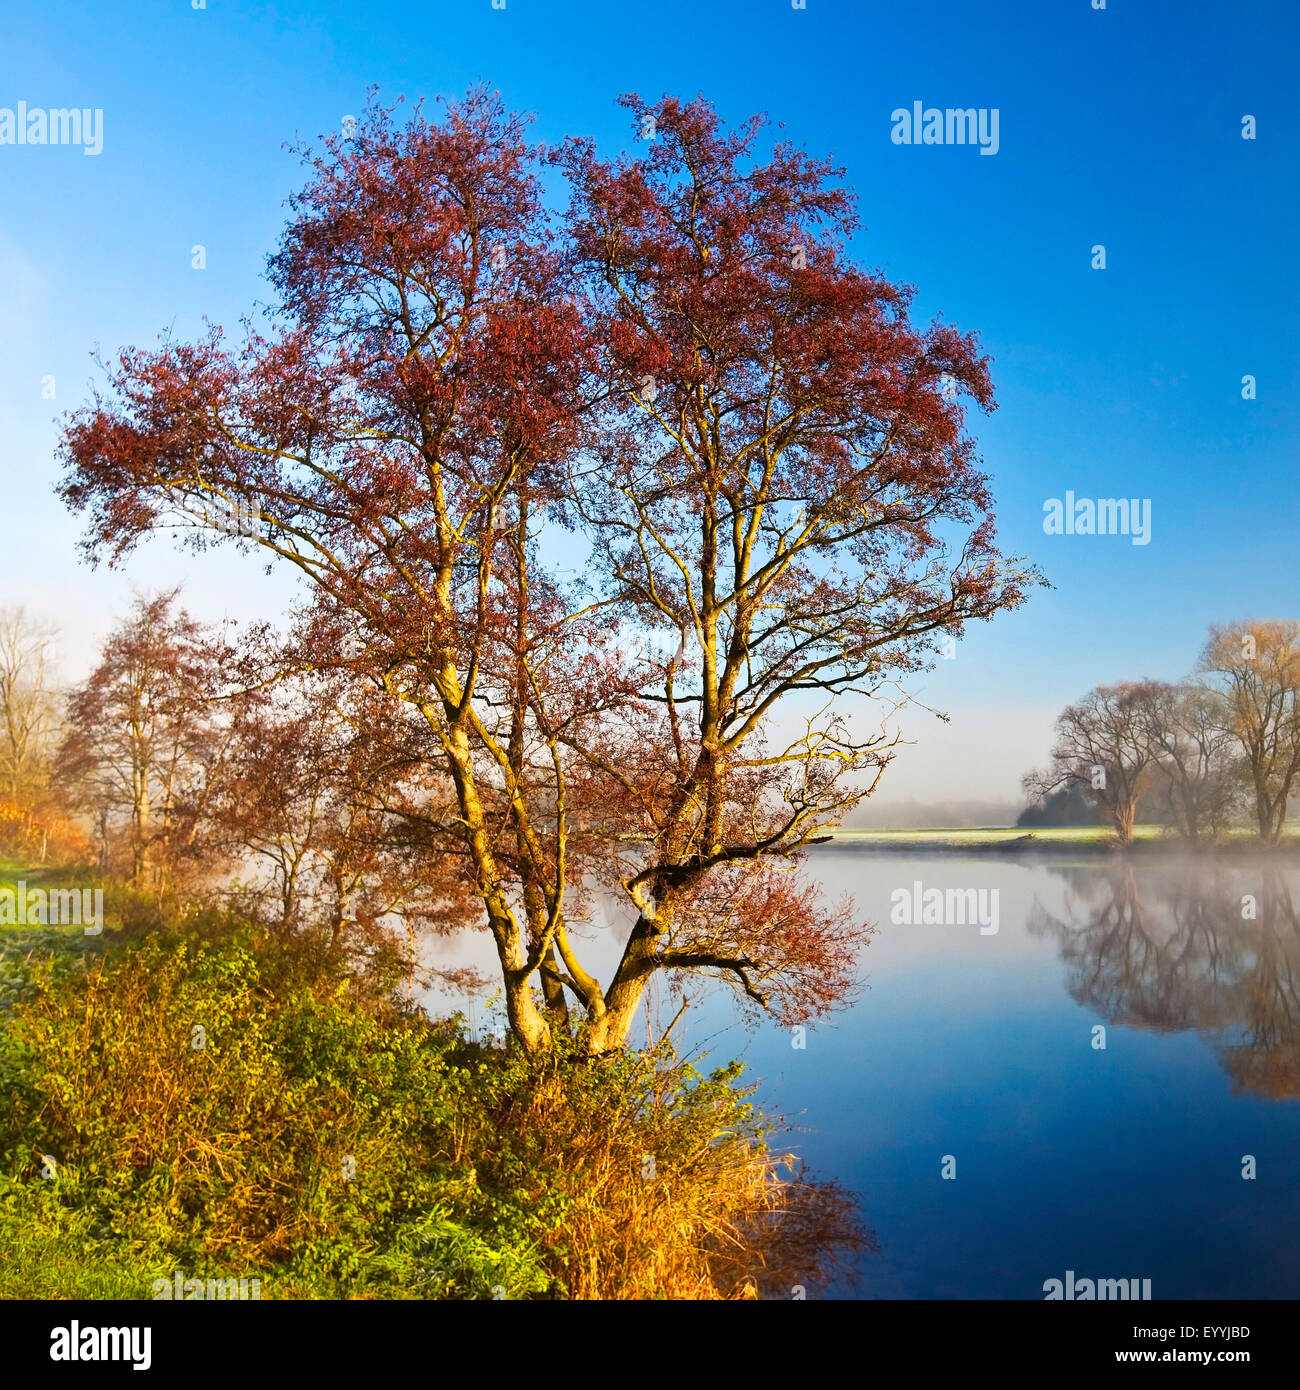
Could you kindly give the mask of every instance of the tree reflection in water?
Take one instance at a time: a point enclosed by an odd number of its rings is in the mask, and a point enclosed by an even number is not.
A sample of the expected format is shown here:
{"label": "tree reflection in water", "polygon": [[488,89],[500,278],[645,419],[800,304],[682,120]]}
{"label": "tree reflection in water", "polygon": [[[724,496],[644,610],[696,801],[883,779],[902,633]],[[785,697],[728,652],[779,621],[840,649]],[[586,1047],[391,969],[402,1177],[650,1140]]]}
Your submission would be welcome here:
{"label": "tree reflection in water", "polygon": [[1078,1003],[1094,1009],[1108,1023],[1162,1031],[1196,1031],[1207,1036],[1237,1090],[1270,1099],[1300,1097],[1300,922],[1295,904],[1300,873],[1270,865],[1230,866],[1183,861],[1152,866],[1116,865],[1108,869],[1051,867],[1065,882],[1065,913],[1057,917],[1036,899],[1027,924],[1032,935],[1055,938],[1067,967],[1069,992]]}

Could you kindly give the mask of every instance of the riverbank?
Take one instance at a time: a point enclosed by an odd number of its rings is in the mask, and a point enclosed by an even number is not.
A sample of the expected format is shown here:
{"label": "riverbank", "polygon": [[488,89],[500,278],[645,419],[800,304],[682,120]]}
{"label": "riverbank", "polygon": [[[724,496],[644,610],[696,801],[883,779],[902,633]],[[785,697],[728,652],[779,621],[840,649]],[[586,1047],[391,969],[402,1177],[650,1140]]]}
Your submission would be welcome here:
{"label": "riverbank", "polygon": [[[25,919],[0,927],[0,1063],[6,1098],[0,1109],[0,1298],[154,1299],[257,1285],[256,1299],[743,1299],[779,1296],[797,1283],[819,1291],[872,1244],[850,1192],[809,1178],[781,1140],[788,1132],[756,1110],[739,1062],[701,1072],[667,1048],[620,1053],[592,1066],[577,1042],[558,1030],[554,1051],[538,1058],[472,1035],[462,1015],[434,1020],[409,999],[403,964],[373,952],[341,956],[317,950],[309,934],[276,935],[208,903],[153,900],[108,882],[107,930],[90,936],[83,925]],[[0,882],[71,884],[75,871],[0,862]]]}
{"label": "riverbank", "polygon": [[1094,856],[1124,856],[1172,854],[1239,857],[1247,855],[1300,856],[1300,825],[1289,825],[1282,841],[1274,846],[1262,844],[1256,835],[1244,828],[1234,830],[1218,840],[1190,844],[1159,824],[1134,826],[1133,841],[1121,846],[1109,827],[981,827],[873,829],[839,829],[818,849],[909,853],[1023,855],[1068,853]]}

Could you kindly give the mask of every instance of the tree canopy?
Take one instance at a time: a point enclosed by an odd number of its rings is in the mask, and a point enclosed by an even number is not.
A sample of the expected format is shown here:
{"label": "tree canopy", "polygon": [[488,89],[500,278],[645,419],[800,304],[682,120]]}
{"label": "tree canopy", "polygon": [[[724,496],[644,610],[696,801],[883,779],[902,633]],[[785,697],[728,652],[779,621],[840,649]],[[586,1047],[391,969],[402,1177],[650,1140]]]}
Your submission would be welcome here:
{"label": "tree canopy", "polygon": [[[176,524],[196,546],[225,543],[296,568],[307,584],[273,671],[331,672],[366,686],[374,719],[403,722],[437,792],[405,813],[422,822],[427,853],[457,864],[496,946],[512,1029],[534,1051],[576,1022],[594,1052],[620,1046],[654,972],[707,972],[792,1021],[816,1014],[849,992],[865,925],[798,879],[798,854],[871,790],[890,758],[890,737],[860,710],[931,660],[939,637],[1019,604],[1037,573],[997,549],[991,498],[965,415],[994,406],[988,363],[975,336],[910,321],[911,292],[854,262],[855,202],[839,171],[782,141],[763,149],[760,117],[729,131],[708,102],[624,98],[644,149],[610,160],[581,138],[544,151],[497,98],[480,89],[435,118],[373,103],[353,136],[324,139],[269,269],[276,302],[233,348],[221,332],[120,353],[104,390],[66,422],[62,497],[87,517],[86,554],[121,564],[144,533]],[[621,961],[607,985],[590,974],[567,927],[597,886],[622,893],[634,918]],[[554,211],[541,196],[547,166],[564,175],[568,206]],[[562,572],[553,538],[565,529],[584,564]]]}

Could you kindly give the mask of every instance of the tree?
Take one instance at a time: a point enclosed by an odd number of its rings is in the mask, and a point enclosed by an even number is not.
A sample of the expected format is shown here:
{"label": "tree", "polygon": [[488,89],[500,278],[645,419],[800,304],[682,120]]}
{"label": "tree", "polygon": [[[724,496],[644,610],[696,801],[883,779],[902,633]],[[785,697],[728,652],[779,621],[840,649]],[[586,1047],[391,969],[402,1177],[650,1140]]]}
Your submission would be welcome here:
{"label": "tree", "polygon": [[1016,826],[1026,828],[1052,826],[1091,826],[1101,824],[1103,819],[1099,806],[1086,796],[1078,784],[1070,784],[1059,788],[1027,806],[1017,817]]}
{"label": "tree", "polygon": [[53,650],[57,631],[51,624],[32,618],[21,605],[0,610],[0,817],[16,834],[11,850],[37,853],[44,860],[50,828],[64,824],[51,783],[51,761],[58,733],[59,697],[53,681]]}
{"label": "tree", "polygon": [[[414,979],[420,935],[459,929],[471,913],[463,851],[439,827],[454,814],[454,792],[446,776],[429,783],[430,750],[411,745],[421,730],[404,717],[400,703],[354,679],[299,674],[236,695],[237,714],[223,783],[211,806],[213,831],[244,870],[239,896],[244,907],[284,942],[296,937],[319,941],[326,955],[361,955],[391,946],[395,928],[404,924],[408,941],[407,964]],[[267,654],[245,648],[243,664],[253,670]]]}
{"label": "tree", "polygon": [[16,799],[28,796],[44,784],[57,727],[58,699],[52,684],[52,647],[58,631],[50,624],[32,619],[21,605],[0,610],[0,744],[0,795]]}
{"label": "tree", "polygon": [[[122,354],[113,376],[114,404],[97,400],[69,425],[66,501],[91,513],[89,548],[119,561],[147,528],[180,517],[194,544],[258,545],[297,569],[314,590],[295,635],[301,665],[362,675],[401,701],[433,734],[440,766],[455,787],[455,812],[443,828],[460,839],[496,947],[511,1027],[530,1050],[547,1046],[550,1025],[533,1000],[532,982],[553,953],[553,939],[578,863],[569,846],[568,815],[553,763],[535,755],[522,668],[546,635],[533,632],[554,595],[532,565],[532,512],[558,493],[558,467],[575,442],[574,405],[584,386],[582,325],[549,239],[535,167],[522,122],[481,90],[432,123],[417,109],[404,127],[372,102],[352,141],[331,137],[316,158],[270,271],[278,297],[269,338],[251,332],[238,355],[226,352],[216,331],[199,343]],[[234,534],[207,525],[214,500],[247,520]]]}
{"label": "tree", "polygon": [[608,990],[569,969],[601,1039],[621,1040],[653,970],[722,972],[749,998],[796,1019],[820,1011],[849,986],[859,932],[846,908],[824,906],[789,874],[801,851],[872,790],[888,759],[888,742],[839,703],[849,695],[869,700],[928,662],[941,638],[1020,603],[1034,572],[997,552],[988,489],[964,425],[964,400],[991,410],[993,389],[977,340],[940,323],[920,330],[908,318],[910,293],[850,261],[846,242],[856,226],[853,198],[831,167],[782,142],[764,159],[757,151],[761,118],[728,133],[709,103],[624,97],[637,132],[653,134],[643,157],[603,162],[589,141],[572,140],[559,156],[574,189],[569,221],[577,257],[591,280],[610,402],[602,417],[597,462],[579,479],[576,503],[593,536],[602,601],[620,628],[658,633],[668,658],[650,663],[597,725],[573,724],[564,735],[624,798],[640,834],[622,881],[637,918]]}
{"label": "tree", "polygon": [[[215,329],[199,342],[121,353],[108,387],[67,424],[62,497],[90,517],[85,552],[119,564],[145,532],[180,519],[191,543],[257,547],[297,569],[312,587],[285,659],[369,682],[405,709],[404,746],[423,749],[429,782],[449,782],[452,804],[426,821],[430,852],[457,850],[496,947],[511,1028],[528,1050],[547,1048],[573,997],[593,1052],[622,1045],[645,982],[655,970],[722,972],[750,997],[806,1014],[844,993],[860,932],[784,873],[794,854],[874,785],[889,748],[832,711],[799,710],[804,732],[767,750],[779,705],[874,692],[925,664],[935,640],[1020,601],[1030,572],[1001,558],[957,393],[991,407],[987,367],[974,342],[941,325],[920,333],[907,323],[907,294],[844,261],[850,204],[824,167],[786,149],[744,171],[758,126],[726,138],[706,104],[658,106],[661,136],[645,166],[605,166],[581,143],[558,155],[576,190],[565,246],[550,223],[523,123],[481,90],[431,122],[417,109],[403,125],[372,103],[353,140],[327,138],[272,263],[272,328],[230,353]],[[621,881],[638,914],[626,954],[607,989],[583,967],[566,927],[592,886]],[[567,585],[545,561],[544,532],[582,526],[592,549],[591,573]],[[667,660],[632,660],[619,642],[631,631],[672,638]],[[661,406],[629,391],[647,371],[659,375]],[[234,529],[210,524],[216,504],[244,520]],[[788,241],[798,233],[809,253],[797,268]]]}
{"label": "tree", "polygon": [[1131,842],[1138,801],[1149,783],[1157,755],[1151,736],[1151,707],[1157,691],[1156,682],[1146,681],[1097,686],[1079,701],[1067,707],[1058,718],[1049,768],[1026,775],[1023,784],[1027,793],[1038,800],[1064,787],[1078,787],[1102,808],[1122,845]]}
{"label": "tree", "polygon": [[1145,707],[1147,733],[1159,772],[1164,777],[1166,805],[1173,824],[1183,837],[1195,844],[1204,834],[1216,835],[1226,828],[1238,795],[1239,769],[1227,703],[1219,693],[1196,683],[1177,685],[1152,682],[1150,698]]}
{"label": "tree", "polygon": [[124,826],[131,883],[137,887],[164,888],[182,853],[194,838],[205,799],[212,793],[225,732],[211,710],[211,700],[220,687],[223,666],[220,645],[177,604],[177,590],[136,598],[128,615],[108,636],[92,674],[69,694],[65,736],[59,760],[99,827],[105,860],[110,833]]}
{"label": "tree", "polygon": [[1211,627],[1200,669],[1217,682],[1228,707],[1230,726],[1243,752],[1261,840],[1275,844],[1281,837],[1289,801],[1300,767],[1300,623],[1289,620],[1236,624],[1225,627]]}

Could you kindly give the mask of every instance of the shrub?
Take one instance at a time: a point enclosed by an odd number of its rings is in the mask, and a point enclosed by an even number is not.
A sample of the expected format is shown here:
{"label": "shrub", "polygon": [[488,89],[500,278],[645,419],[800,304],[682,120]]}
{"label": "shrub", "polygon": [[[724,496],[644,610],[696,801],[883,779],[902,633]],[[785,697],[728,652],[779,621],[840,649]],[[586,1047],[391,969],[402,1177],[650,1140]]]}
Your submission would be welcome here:
{"label": "shrub", "polygon": [[594,1063],[564,1049],[542,1062],[467,1042],[454,1023],[433,1023],[420,1011],[273,955],[252,933],[218,933],[196,941],[167,932],[96,957],[54,951],[7,963],[10,1007],[0,1039],[0,1233],[7,1269],[0,1292],[134,1287],[145,1298],[152,1278],[248,1275],[263,1279],[263,1296],[464,1297],[748,1297],[787,1282],[814,1285],[829,1272],[825,1257],[863,1245],[846,1195],[802,1180],[789,1158],[772,1154],[734,1066],[705,1077],[664,1055],[629,1054]]}

